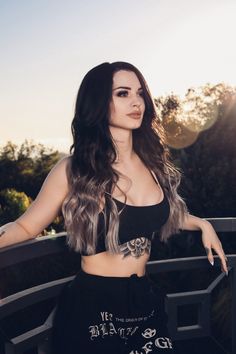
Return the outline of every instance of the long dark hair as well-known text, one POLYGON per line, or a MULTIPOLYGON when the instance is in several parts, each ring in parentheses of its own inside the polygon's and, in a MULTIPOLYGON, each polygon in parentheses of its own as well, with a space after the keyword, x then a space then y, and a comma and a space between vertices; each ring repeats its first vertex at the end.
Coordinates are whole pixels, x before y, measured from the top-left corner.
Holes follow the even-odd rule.
POLYGON ((181 172, 170 162, 169 151, 165 143, 163 127, 157 116, 154 103, 145 80, 140 71, 134 65, 124 62, 115 62, 113 63, 103 63, 90 70, 84 78, 79 89, 76 102, 75 113, 72 123, 73 144, 70 149, 71 157, 67 172, 70 188, 69 193, 63 204, 63 213, 68 236, 68 244, 77 251, 90 255, 95 253, 97 240, 97 226, 101 200, 105 200, 106 207, 102 210, 107 231, 105 241, 107 250, 114 253, 119 252, 119 243, 118 239, 119 219, 118 211, 115 203, 112 199, 111 195, 119 178, 120 173, 111 166, 117 158, 115 146, 109 128, 110 105, 112 94, 113 75, 118 71, 123 70, 134 72, 139 80, 142 88, 145 105, 145 110, 141 126, 133 131, 133 149, 149 169, 153 171, 165 191, 170 203, 170 215, 167 222, 160 231, 161 239, 166 240, 172 234, 178 232, 183 222, 184 215, 187 211, 186 204, 176 191, 180 182, 181 172))

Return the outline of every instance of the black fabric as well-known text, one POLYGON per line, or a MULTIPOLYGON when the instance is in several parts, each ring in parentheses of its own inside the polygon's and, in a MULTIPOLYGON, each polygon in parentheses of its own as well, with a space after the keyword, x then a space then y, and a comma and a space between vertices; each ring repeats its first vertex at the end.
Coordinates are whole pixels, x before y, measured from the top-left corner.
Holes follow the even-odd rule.
MULTIPOLYGON (((152 240, 153 234, 160 231, 161 227, 165 224, 169 216, 170 210, 169 201, 163 190, 163 197, 162 201, 154 205, 144 206, 134 206, 123 203, 114 198, 111 199, 116 203, 119 214, 119 230, 118 237, 120 245, 138 238, 143 237, 147 239, 152 240)), ((105 241, 106 233, 104 215, 102 212, 100 212, 98 222, 98 238, 97 243, 96 250, 95 254, 100 253, 106 251, 105 241)), ((88 255, 84 251, 80 253, 83 255, 88 255)))
POLYGON ((64 288, 60 296, 54 321, 53 342, 53 354, 96 354, 100 353, 105 354, 128 354, 159 353, 176 353, 168 334, 167 325, 167 317, 165 311, 165 295, 156 287, 152 283, 147 276, 138 277, 135 273, 129 277, 107 277, 92 275, 85 273, 81 270, 70 284, 64 288))

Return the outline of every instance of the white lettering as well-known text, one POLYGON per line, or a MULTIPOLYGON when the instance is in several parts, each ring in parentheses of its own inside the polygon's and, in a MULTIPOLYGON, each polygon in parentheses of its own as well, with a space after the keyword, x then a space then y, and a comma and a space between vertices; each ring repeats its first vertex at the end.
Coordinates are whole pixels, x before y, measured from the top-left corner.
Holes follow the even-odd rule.
POLYGON ((131 333, 131 336, 136 332, 139 327, 137 326, 135 327, 134 327, 131 333))
POLYGON ((93 326, 89 326, 90 338, 92 340, 100 335, 99 329, 97 325, 93 326))
POLYGON ((131 335, 132 331, 132 327, 128 327, 127 329, 126 327, 127 334, 126 332, 127 336, 131 335))
POLYGON ((105 322, 97 325, 89 326, 88 329, 90 333, 90 339, 92 339, 92 340, 97 337, 101 337, 104 338, 104 336, 108 336, 119 335, 122 339, 127 339, 127 337, 131 336, 136 332, 139 327, 138 326, 134 327, 122 327, 116 328, 113 322, 105 322))
POLYGON ((124 322, 124 318, 117 318, 116 316, 115 320, 118 322, 124 322))
POLYGON ((105 323, 100 323, 102 324, 99 324, 100 333, 102 336, 103 337, 106 335, 108 335, 108 332, 107 327, 105 323))
POLYGON ((149 342, 145 344, 146 345, 141 348, 144 349, 145 353, 148 353, 153 351, 152 348, 153 342, 149 342))
POLYGON ((112 321, 113 314, 108 312, 100 312, 102 319, 102 321, 112 321))
POLYGON ((165 337, 158 337, 160 338, 156 338, 155 343, 156 347, 163 348, 171 348, 172 350, 172 344, 169 338, 165 337))
POLYGON ((109 334, 112 335, 117 334, 117 332, 113 323, 111 321, 109 324, 109 334))
POLYGON ((156 329, 147 328, 142 334, 143 337, 146 338, 151 338, 155 336, 156 334, 156 329))
POLYGON ((166 337, 166 339, 169 345, 169 348, 173 349, 172 342, 170 338, 166 337))
POLYGON ((125 328, 118 328, 118 332, 120 337, 124 339, 128 337, 125 336, 125 328))

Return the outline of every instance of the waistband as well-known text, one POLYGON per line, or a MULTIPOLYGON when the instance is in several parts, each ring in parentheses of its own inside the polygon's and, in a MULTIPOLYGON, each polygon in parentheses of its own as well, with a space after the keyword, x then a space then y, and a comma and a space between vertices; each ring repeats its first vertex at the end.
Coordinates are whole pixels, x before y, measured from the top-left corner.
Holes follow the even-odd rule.
POLYGON ((110 276, 104 276, 87 273, 81 269, 80 269, 75 278, 74 279, 74 283, 80 288, 86 289, 89 291, 94 290, 98 293, 103 293, 104 291, 113 293, 117 292, 117 294, 121 294, 125 292, 125 289, 133 289, 134 292, 145 293, 150 289, 151 285, 151 281, 147 275, 139 276, 135 273, 129 276, 122 277, 110 276))
POLYGON ((108 301, 114 308, 113 313, 117 309, 131 317, 136 314, 151 314, 153 306, 152 280, 147 275, 139 276, 135 273, 125 277, 105 276, 90 274, 80 269, 76 276, 72 282, 73 289, 76 289, 80 295, 89 298, 94 297, 94 302, 99 301, 101 304, 101 299, 108 301))
POLYGON ((83 269, 80 269, 76 276, 76 278, 77 278, 86 282, 89 284, 90 283, 94 284, 98 283, 98 284, 103 282, 111 285, 114 284, 123 284, 131 282, 141 283, 145 283, 149 282, 149 279, 147 275, 139 276, 138 275, 134 273, 129 276, 122 277, 118 276, 108 276, 96 275, 85 272, 83 269))
POLYGON ((106 297, 116 299, 116 303, 119 302, 123 302, 123 306, 122 304, 121 307, 126 308, 126 312, 129 317, 137 313, 150 313, 152 304, 150 303, 150 299, 151 282, 147 275, 139 276, 135 273, 125 277, 103 276, 90 274, 85 272, 81 269, 77 275, 78 284, 80 283, 82 287, 92 291, 99 296, 99 294, 102 295, 106 294, 106 297))

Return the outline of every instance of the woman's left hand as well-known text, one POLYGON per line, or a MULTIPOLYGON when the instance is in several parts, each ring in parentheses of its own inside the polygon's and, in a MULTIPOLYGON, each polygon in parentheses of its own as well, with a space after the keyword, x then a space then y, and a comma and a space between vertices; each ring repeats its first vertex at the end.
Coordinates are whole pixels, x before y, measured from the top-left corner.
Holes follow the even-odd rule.
POLYGON ((211 264, 214 265, 214 260, 212 250, 214 250, 219 257, 221 261, 221 270, 225 272, 227 276, 228 275, 227 260, 221 243, 212 225, 208 222, 201 228, 202 234, 202 240, 204 248, 205 248, 208 259, 211 264))

